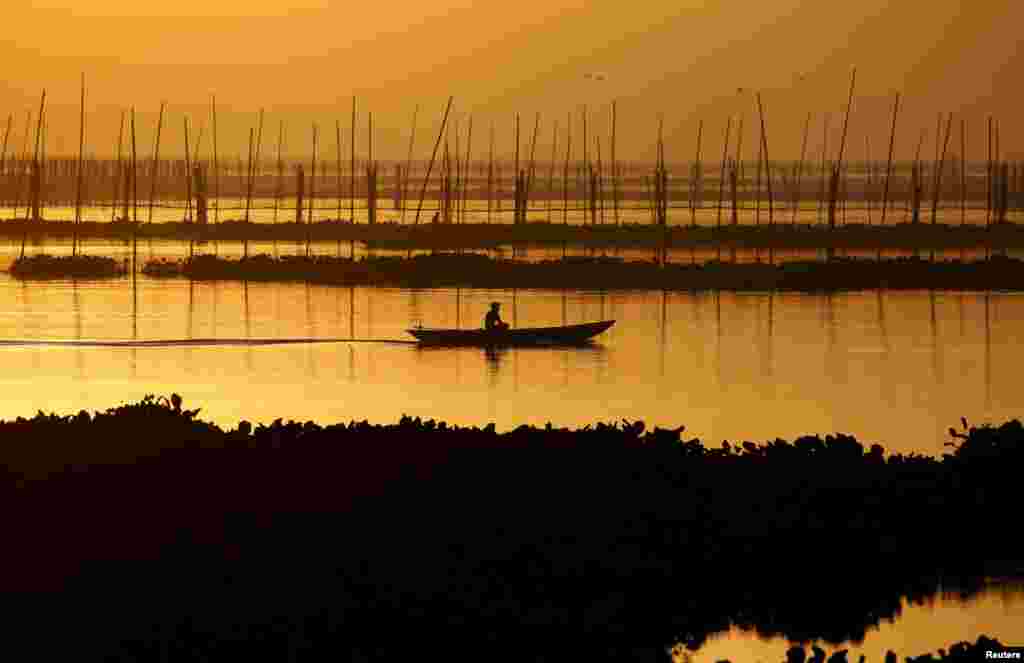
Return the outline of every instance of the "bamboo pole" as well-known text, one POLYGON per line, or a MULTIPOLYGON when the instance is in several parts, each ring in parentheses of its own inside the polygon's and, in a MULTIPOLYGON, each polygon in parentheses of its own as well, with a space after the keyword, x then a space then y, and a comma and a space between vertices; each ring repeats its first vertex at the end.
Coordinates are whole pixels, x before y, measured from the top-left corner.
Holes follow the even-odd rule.
POLYGON ((616 157, 616 130, 617 122, 616 101, 612 100, 612 120, 611 143, 611 159, 613 194, 614 215, 616 226, 621 225, 619 214, 619 199, 618 176, 618 163, 616 157))
MULTIPOLYGON (((212 123, 213 145, 214 182, 216 205, 214 213, 214 224, 219 223, 220 197, 220 179, 219 158, 217 138, 217 121, 216 98, 213 94, 212 101, 212 123)), ((217 245, 215 242, 215 255, 217 245)))
POLYGON ((922 170, 921 163, 921 155, 925 138, 927 134, 926 129, 921 132, 912 167, 912 171, 910 197, 908 211, 911 215, 912 222, 917 223, 920 219, 920 202, 922 190, 921 177, 922 170))
POLYGON ((961 223, 962 226, 966 224, 966 130, 966 119, 961 118, 960 133, 961 142, 960 167, 960 176, 961 174, 960 189, 961 223))
POLYGON ((992 150, 993 128, 993 120, 990 115, 988 118, 988 146, 987 169, 986 181, 987 187, 986 218, 986 229, 990 226, 991 221, 992 203, 992 178, 993 172, 992 150))
POLYGON ((853 68, 847 107, 844 120, 843 130, 841 136, 840 149, 837 158, 837 163, 833 171, 834 184, 831 188, 829 206, 829 221, 830 229, 834 229, 835 225, 835 213, 836 197, 838 190, 839 179, 843 172, 843 167, 846 141, 848 132, 850 114, 855 86, 856 72, 856 68, 853 68))
POLYGON ((355 134, 356 112, 356 98, 353 94, 352 100, 351 117, 350 127, 351 131, 350 136, 350 219, 351 223, 355 224, 355 134))
POLYGON ((600 134, 595 136, 596 140, 597 167, 596 178, 596 188, 600 218, 600 223, 604 225, 604 212, 602 167, 601 148, 600 134))
MULTIPOLYGON (((32 122, 32 110, 26 111, 26 120, 19 163, 17 169, 18 173, 14 205, 14 218, 17 219, 18 212, 20 208, 23 186, 25 178, 28 174, 28 170, 30 166, 29 157, 29 140, 32 122)), ((26 205, 25 220, 27 221, 29 216, 28 205, 26 205)))
MULTIPOLYGON (((936 168, 932 213, 932 225, 937 224, 937 214, 942 185, 942 180, 944 172, 944 165, 951 131, 952 113, 949 113, 946 127, 945 138, 942 145, 941 157, 936 168)), ((934 245, 930 252, 930 259, 934 261, 934 245)), ((935 141, 938 142, 938 134, 935 141)))
POLYGON ((453 97, 449 97, 442 123, 432 154, 427 173, 424 178, 416 214, 414 225, 418 225, 418 221, 422 211, 423 201, 426 191, 427 184, 436 158, 436 153, 444 134, 449 114, 453 101, 453 97))
POLYGON ((80 141, 76 172, 76 201, 72 253, 73 257, 77 255, 77 227, 81 222, 82 193, 83 181, 83 164, 85 133, 85 74, 83 73, 81 79, 80 127, 80 141))
POLYGON ((284 122, 282 119, 279 124, 279 135, 277 145, 277 158, 276 162, 277 174, 277 180, 275 188, 273 224, 277 224, 280 205, 280 199, 283 192, 283 180, 284 166, 282 156, 284 133, 284 122))
POLYGON ((312 126, 312 147, 311 164, 310 183, 309 208, 306 226, 306 238, 305 257, 309 258, 311 254, 311 231, 312 225, 315 221, 316 195, 316 174, 318 138, 318 125, 314 122, 312 126))
POLYGON ((34 200, 36 201, 37 211, 34 216, 42 222, 45 208, 45 200, 43 195, 45 183, 47 179, 47 171, 49 167, 48 156, 49 121, 47 117, 42 124, 42 139, 40 151, 40 163, 36 179, 34 185, 34 200))
POLYGON ((247 224, 249 222, 251 202, 252 175, 253 165, 255 129, 250 127, 246 168, 246 198, 244 216, 244 220, 247 224))
MULTIPOLYGON (((120 193, 120 186, 122 177, 123 165, 122 157, 123 147, 123 138, 125 122, 125 111, 122 109, 120 120, 117 148, 117 158, 112 199, 111 224, 116 220, 116 214, 118 203, 121 198, 120 193)), ((124 198, 127 199, 127 194, 124 198)))
POLYGON ((152 165, 151 180, 151 186, 149 202, 148 219, 147 223, 152 223, 154 202, 157 190, 159 155, 162 127, 163 117, 166 103, 162 102, 160 108, 158 119, 158 125, 152 165))
POLYGON ((493 195, 494 173, 494 148, 495 132, 493 120, 490 127, 490 141, 488 161, 488 169, 487 178, 488 176, 487 193, 488 197, 487 204, 487 223, 490 224, 492 220, 492 205, 493 195))
MULTIPOLYGON (((941 111, 937 113, 937 123, 935 135, 935 155, 932 164, 933 169, 932 178, 932 185, 934 189, 938 184, 936 178, 939 164, 940 152, 942 137, 942 113, 941 111)), ((933 197, 935 194, 933 191, 933 197)))
POLYGON ((732 195, 733 201, 733 225, 738 224, 739 209, 738 192, 739 180, 741 173, 741 166, 742 146, 744 134, 745 114, 741 112, 739 121, 737 143, 734 161, 734 165, 736 170, 736 177, 731 179, 732 195), (735 183, 732 183, 732 179, 735 179, 735 183))
MULTIPOLYGON (((453 199, 455 210, 454 218, 456 223, 461 222, 459 217, 460 211, 462 166, 461 162, 460 131, 458 120, 455 120, 455 141, 454 162, 455 178, 454 189, 450 193, 454 193, 454 197, 450 196, 449 208, 453 199)), ((451 168, 451 163, 450 156, 447 152, 448 145, 446 141, 446 158, 449 168, 451 168)))
POLYGON ((703 199, 701 184, 702 172, 702 147, 703 119, 700 119, 698 128, 697 139, 696 158, 692 180, 691 205, 691 225, 696 227, 696 211, 701 204, 703 199))
POLYGON ((187 116, 183 116, 184 124, 185 157, 186 181, 186 212, 185 221, 188 222, 192 220, 191 211, 192 213, 191 196, 192 192, 191 185, 191 179, 190 146, 189 125, 187 116))
POLYGON ((760 134, 758 136, 758 147, 757 166, 755 178, 754 200, 755 216, 755 225, 760 225, 761 203, 761 179, 764 159, 763 150, 763 143, 760 134))
MULTIPOLYGON (((186 186, 186 215, 185 222, 191 221, 192 176, 190 158, 190 142, 188 116, 183 116, 184 128, 185 154, 186 186)), ((192 257, 194 244, 190 237, 189 247, 190 257, 192 257)))
MULTIPOLYGON (((45 102, 46 92, 44 88, 41 97, 39 115, 38 113, 34 155, 33 160, 33 179, 37 177, 39 165, 39 146, 42 130, 43 116, 45 109, 45 102)), ((25 247, 27 239, 28 229, 27 218, 20 252, 19 259, 23 259, 25 254, 25 247)), ((33 206, 37 209, 38 205, 33 206)))
POLYGON ((137 171, 138 167, 136 139, 135 106, 131 107, 131 134, 132 156, 131 162, 132 198, 133 235, 132 268, 133 279, 136 272, 137 256, 137 241, 138 217, 138 184, 137 171))
POLYGON ((870 227, 873 219, 872 216, 873 209, 872 204, 872 195, 874 180, 874 170, 872 165, 870 145, 870 136, 867 132, 865 135, 865 174, 864 195, 867 214, 867 222, 870 227))
MULTIPOLYGON (((341 222, 342 206, 342 162, 341 133, 340 120, 336 119, 336 188, 337 204, 336 217, 337 221, 341 222)), ((340 258, 341 245, 341 241, 339 237, 338 242, 338 255, 340 258)))
POLYGON ((830 116, 827 112, 824 117, 821 165, 821 175, 817 217, 820 223, 825 204, 826 188, 826 174, 828 170, 828 142, 829 132, 830 116))
MULTIPOLYGON (((589 188, 590 167, 589 156, 589 144, 587 138, 587 106, 584 104, 582 108, 583 138, 582 146, 583 152, 583 171, 585 175, 583 189, 584 203, 584 207, 588 206, 590 201, 589 188)), ((584 223, 586 223, 587 214, 585 209, 584 214, 584 223)))
POLYGON ((899 110, 900 94, 896 93, 893 107, 890 139, 884 188, 880 224, 884 227, 886 217, 888 198, 890 187, 890 182, 892 171, 896 125, 898 110, 899 110))
POLYGON ((410 137, 406 168, 402 191, 402 199, 401 222, 404 223, 407 205, 408 185, 409 179, 411 172, 411 166, 414 142, 416 132, 419 104, 415 106, 410 137))
MULTIPOLYGON (((563 175, 563 225, 567 226, 568 204, 568 188, 569 166, 572 145, 571 136, 571 112, 567 118, 567 136, 566 155, 564 164, 563 175)), ((566 248, 565 241, 563 241, 563 259, 565 256, 565 250, 566 248)))
POLYGON ((366 187, 367 195, 367 210, 368 224, 376 223, 376 190, 371 190, 371 184, 375 185, 376 181, 375 176, 375 164, 373 158, 373 129, 372 112, 368 112, 368 148, 367 171, 367 183, 366 187))
POLYGON ((769 225, 774 225, 773 210, 774 205, 773 194, 772 179, 766 132, 765 121, 762 102, 760 92, 758 92, 757 97, 761 127, 761 137, 764 153, 765 171, 768 194, 769 210, 769 225))
POLYGON ((3 150, 0 154, 0 176, 6 176, 6 155, 7 153, 9 136, 12 128, 13 118, 13 114, 9 114, 9 115, 3 142, 3 150))
MULTIPOLYGON (((934 189, 932 213, 932 225, 937 224, 937 214, 942 184, 942 180, 944 172, 945 158, 951 133, 952 113, 949 113, 947 121, 945 136, 942 146, 942 151, 941 156, 936 165, 936 171, 934 181, 934 189)), ((937 144, 939 136, 937 134, 936 139, 937 144)))
MULTIPOLYGON (((668 192, 667 189, 667 175, 665 161, 663 127, 664 129, 664 114, 659 115, 658 138, 658 166, 657 170, 659 198, 659 223, 667 227, 668 192)), ((603 200, 602 202, 602 214, 603 212, 603 200)))
POLYGON ((41 102, 40 109, 37 119, 36 143, 33 161, 33 177, 32 181, 33 193, 32 201, 33 219, 37 221, 40 220, 40 185, 42 174, 42 166, 40 162, 41 153, 45 146, 43 135, 45 131, 44 115, 45 111, 45 89, 43 95, 43 102, 41 102))
POLYGON ((808 112, 804 128, 800 161, 797 169, 792 218, 792 225, 796 224, 801 192, 802 176, 806 154, 809 133, 809 129, 812 117, 812 113, 808 112))
POLYGON ((540 113, 537 111, 535 119, 535 126, 531 142, 530 159, 529 166, 524 193, 523 210, 523 220, 526 221, 527 210, 532 189, 532 184, 534 176, 535 164, 535 153, 540 121, 540 113))
POLYGON ((515 143, 514 180, 516 182, 515 193, 514 218, 514 224, 520 223, 520 195, 519 186, 520 136, 520 120, 518 112, 515 115, 515 125, 514 129, 515 143))
POLYGON ((467 137, 467 143, 466 156, 464 164, 464 174, 462 188, 462 221, 464 224, 466 215, 467 203, 468 185, 471 175, 471 152, 472 136, 473 120, 472 115, 470 113, 467 137))
POLYGON ((554 122, 552 149, 552 154, 549 166, 549 176, 547 190, 547 222, 551 225, 552 219, 552 205, 554 174, 555 163, 557 158, 558 122, 557 118, 554 122))
POLYGON ((721 165, 720 177, 718 189, 719 191, 717 209, 717 216, 716 227, 720 228, 722 224, 723 198, 726 169, 726 163, 730 138, 732 116, 730 115, 727 120, 721 165))

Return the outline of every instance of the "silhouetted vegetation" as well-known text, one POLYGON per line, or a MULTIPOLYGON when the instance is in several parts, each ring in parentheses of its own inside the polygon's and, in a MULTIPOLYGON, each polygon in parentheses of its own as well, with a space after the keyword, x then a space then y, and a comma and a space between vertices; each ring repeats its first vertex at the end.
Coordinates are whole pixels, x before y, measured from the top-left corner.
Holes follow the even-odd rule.
POLYGON ((223 258, 205 253, 176 263, 163 260, 149 262, 142 271, 154 276, 184 276, 199 280, 237 280, 304 281, 341 285, 379 285, 413 287, 461 286, 483 288, 584 288, 617 289, 811 291, 878 289, 1024 289, 1024 261, 1003 256, 967 261, 932 261, 919 258, 870 259, 838 257, 828 261, 801 260, 772 264, 767 262, 739 263, 715 261, 699 264, 659 264, 653 261, 627 261, 612 256, 574 257, 529 263, 474 254, 439 253, 405 258, 393 256, 364 258, 356 260, 321 255, 272 257, 265 254, 241 259, 223 258))
POLYGON ((14 277, 25 279, 78 277, 85 278, 110 277, 122 275, 126 271, 121 263, 110 257, 82 255, 64 256, 53 256, 45 254, 39 254, 16 258, 9 270, 14 277))
POLYGON ((941 584, 972 594, 985 576, 1022 571, 1004 534, 1019 512, 1019 479, 1024 463, 1024 427, 1018 422, 953 430, 952 449, 941 458, 896 454, 844 435, 708 447, 676 430, 646 430, 642 423, 600 424, 579 430, 524 427, 505 433, 404 417, 394 425, 242 422, 230 431, 203 421, 175 395, 92 413, 0 421, 0 504, 5 511, 0 586, 8 618, 5 650, 42 660, 63 646, 79 660, 103 655, 105 660, 295 660, 392 660, 420 652, 442 652, 446 660, 663 660, 673 643, 697 648, 709 634, 737 624, 803 641, 817 637, 836 644, 862 638, 867 628, 899 614, 901 596, 923 601, 941 584))

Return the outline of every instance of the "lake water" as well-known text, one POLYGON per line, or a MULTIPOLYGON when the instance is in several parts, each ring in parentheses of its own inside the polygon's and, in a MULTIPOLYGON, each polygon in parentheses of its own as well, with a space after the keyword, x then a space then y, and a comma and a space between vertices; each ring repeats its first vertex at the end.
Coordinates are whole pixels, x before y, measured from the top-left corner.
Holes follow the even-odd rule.
MULTIPOLYGON (((857 292, 838 295, 558 291, 414 290, 265 283, 192 283, 184 279, 20 282, 0 272, 0 341, 319 338, 411 340, 404 330, 411 326, 478 327, 491 301, 501 301, 503 317, 518 327, 613 319, 619 322, 590 348, 511 349, 493 354, 477 349, 421 349, 412 344, 344 343, 271 346, 67 347, 0 344, 1 418, 102 409, 154 394, 182 393, 187 407, 202 407, 202 417, 229 428, 243 419, 267 423, 278 417, 297 420, 394 422, 404 414, 468 425, 496 424, 503 431, 525 423, 575 427, 626 418, 664 427, 687 426, 686 434, 711 444, 842 431, 895 452, 940 455, 961 415, 976 423, 1000 423, 1024 412, 1019 346, 1024 337, 1024 296, 1013 293, 937 292, 857 292)), ((984 632, 1012 641, 1023 616, 1019 589, 990 592, 968 604, 940 595, 931 606, 908 606, 896 624, 883 626, 863 644, 870 660, 879 660, 886 647, 916 655, 984 632)), ((709 642, 692 660, 782 660, 786 644, 735 631, 709 642)), ((180 250, 180 244, 156 243, 156 255, 180 250)), ((10 262, 18 243, 0 248, 0 260, 10 262)), ((88 252, 106 253, 92 243, 88 252)))
MULTIPOLYGON (((654 224, 650 198, 620 201, 617 214, 609 190, 602 205, 598 200, 596 214, 590 215, 587 200, 577 198, 531 199, 527 220, 532 222, 566 223, 570 225, 627 223, 636 224, 654 224)), ((827 222, 827 211, 817 199, 801 198, 795 216, 791 198, 775 199, 770 207, 766 196, 759 204, 751 200, 739 201, 736 220, 742 224, 791 224, 820 224, 827 222)), ((710 195, 692 210, 684 193, 670 201, 666 217, 669 226, 696 224, 703 227, 731 224, 733 203, 727 199, 720 201, 710 195)), ((367 223, 368 213, 365 198, 341 198, 319 195, 313 204, 312 212, 314 221, 355 218, 357 223, 367 223)), ((466 223, 513 223, 513 203, 511 199, 492 200, 489 211, 487 199, 466 199, 460 220, 466 223)), ((935 211, 938 223, 985 225, 988 216, 983 195, 981 200, 969 201, 963 209, 958 200, 944 199, 935 211)), ((296 217, 294 197, 281 198, 276 207, 273 198, 254 198, 249 205, 248 219, 254 223, 293 222, 296 217)), ((156 200, 151 213, 147 196, 139 199, 136 215, 139 222, 179 222, 190 216, 184 200, 156 200)), ((870 204, 860 200, 849 200, 837 207, 837 223, 877 224, 881 222, 881 194, 876 193, 870 204)), ((229 197, 209 199, 209 222, 244 219, 248 208, 243 198, 229 197)), ((377 222, 415 223, 419 199, 411 199, 404 212, 387 199, 380 199, 377 210, 377 222)), ((52 221, 74 221, 75 209, 73 201, 44 205, 42 217, 52 221)), ((886 225, 911 221, 911 215, 907 201, 890 199, 887 204, 886 225)), ((112 220, 112 210, 109 202, 82 205, 82 218, 87 221, 103 222, 112 220)), ((24 218, 26 201, 22 201, 16 212, 10 201, 1 201, 0 218, 24 218)), ((418 223, 428 223, 439 209, 439 200, 424 200, 418 223)), ((1023 198, 1008 211, 1008 220, 1018 222, 1024 219, 1023 198)), ((932 222, 931 199, 922 202, 921 222, 932 222)), ((310 203, 306 198, 304 219, 309 219, 310 203)))
MULTIPOLYGON (((864 654, 867 663, 882 663, 887 650, 895 651, 900 657, 934 653, 960 641, 975 642, 981 634, 996 637, 1005 645, 1020 645, 1024 612, 1024 585, 1018 582, 995 581, 987 589, 968 599, 961 598, 955 591, 941 592, 923 602, 915 603, 903 599, 899 615, 893 620, 885 620, 875 628, 868 630, 862 642, 831 645, 821 642, 804 644, 809 656, 811 644, 816 644, 829 653, 848 648, 851 663, 864 654)), ((690 652, 679 646, 673 653, 673 663, 711 663, 725 659, 738 663, 779 663, 786 660, 785 652, 793 644, 780 637, 764 637, 754 632, 734 629, 710 638, 697 652, 690 652)))
POLYGON ((177 391, 219 425, 235 425, 241 418, 268 422, 279 416, 301 419, 394 421, 403 414, 509 429, 522 423, 573 426, 629 418, 660 426, 687 425, 687 434, 709 442, 790 438, 803 434, 845 432, 895 451, 940 454, 949 438, 945 431, 964 415, 973 423, 998 423, 1021 415, 1024 397, 1017 383, 1022 367, 1018 347, 1024 335, 1024 296, 1015 293, 863 292, 834 295, 561 291, 409 290, 268 283, 193 283, 182 279, 86 281, 21 282, 0 274, 0 339, 345 338, 411 340, 404 330, 411 326, 478 327, 491 300, 503 303, 503 317, 518 327, 613 319, 619 321, 590 348, 509 349, 495 354, 476 349, 421 349, 413 345, 375 344, 144 348, 4 347, 6 393, 0 417, 104 407, 150 393, 177 391))

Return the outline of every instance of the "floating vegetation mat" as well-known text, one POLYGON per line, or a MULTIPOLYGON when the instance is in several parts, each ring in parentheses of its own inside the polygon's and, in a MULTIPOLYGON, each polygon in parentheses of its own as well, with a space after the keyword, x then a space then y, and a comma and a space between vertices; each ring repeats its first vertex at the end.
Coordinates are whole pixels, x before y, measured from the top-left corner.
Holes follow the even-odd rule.
POLYGON ((717 261, 700 264, 661 263, 608 257, 573 257, 529 263, 493 258, 478 254, 437 253, 428 255, 350 259, 325 256, 284 256, 276 258, 263 254, 240 259, 203 255, 180 261, 155 260, 144 265, 143 272, 152 276, 182 276, 201 280, 306 281, 330 284, 428 287, 523 288, 713 290, 760 291, 832 291, 877 289, 1024 290, 1024 261, 1003 256, 974 260, 930 260, 926 257, 882 259, 836 258, 825 261, 807 261, 738 263, 717 261))
POLYGON ((41 254, 17 258, 12 264, 9 271, 13 276, 23 279, 39 279, 72 277, 83 278, 119 277, 127 271, 123 264, 109 257, 85 255, 67 256, 55 256, 41 254))

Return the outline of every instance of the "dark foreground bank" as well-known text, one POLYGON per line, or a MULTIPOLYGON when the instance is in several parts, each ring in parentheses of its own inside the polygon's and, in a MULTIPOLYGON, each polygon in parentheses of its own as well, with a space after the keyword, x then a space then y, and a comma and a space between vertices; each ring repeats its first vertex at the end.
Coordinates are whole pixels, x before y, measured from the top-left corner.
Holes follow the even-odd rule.
POLYGON ((955 431, 954 446, 941 458, 894 455, 846 436, 706 447, 669 430, 648 431, 638 422, 574 430, 523 428, 507 433, 406 419, 395 425, 242 424, 229 432, 202 421, 176 397, 124 406, 101 413, 0 422, 0 510, 5 534, 0 556, 0 596, 6 620, 5 652, 32 652, 34 661, 72 652, 78 660, 397 660, 438 655, 447 660, 666 660, 671 645, 697 647, 711 634, 739 624, 799 641, 819 639, 838 644, 899 613, 901 598, 927 598, 942 583, 972 594, 986 576, 1024 573, 1021 551, 1007 542, 1007 523, 1017 522, 1024 443, 1021 422, 955 431))

